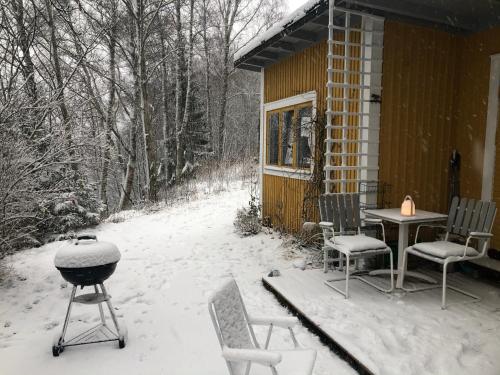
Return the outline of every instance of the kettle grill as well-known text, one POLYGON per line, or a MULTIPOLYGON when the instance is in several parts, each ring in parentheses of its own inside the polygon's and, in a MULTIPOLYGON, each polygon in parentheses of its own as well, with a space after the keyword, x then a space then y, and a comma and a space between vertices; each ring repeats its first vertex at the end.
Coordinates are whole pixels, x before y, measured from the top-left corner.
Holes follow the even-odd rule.
POLYGON ((111 302, 111 297, 107 292, 103 282, 113 274, 120 259, 120 252, 114 244, 98 241, 95 235, 83 234, 78 236, 76 241, 60 250, 56 255, 54 263, 64 279, 73 285, 64 323, 61 334, 56 336, 52 347, 52 354, 56 357, 63 352, 65 347, 114 341, 118 341, 118 345, 120 349, 125 347, 127 335, 127 331, 125 326, 120 327, 111 302), (65 339, 70 318, 73 303, 78 303, 90 305, 97 304, 99 309, 100 323, 68 340, 65 339), (76 295, 77 287, 93 287, 94 293, 76 295), (107 305, 114 329, 107 324, 102 303, 107 305))

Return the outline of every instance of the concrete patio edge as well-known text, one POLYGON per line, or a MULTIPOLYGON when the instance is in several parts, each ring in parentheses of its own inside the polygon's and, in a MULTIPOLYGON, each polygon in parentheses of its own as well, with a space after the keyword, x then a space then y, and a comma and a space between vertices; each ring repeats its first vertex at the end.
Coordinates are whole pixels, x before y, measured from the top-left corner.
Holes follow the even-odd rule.
POLYGON ((265 289, 272 293, 278 301, 300 320, 305 327, 319 338, 322 343, 328 346, 330 350, 344 360, 355 370, 361 375, 376 375, 371 371, 360 361, 321 328, 310 319, 296 306, 262 277, 262 283, 265 289))

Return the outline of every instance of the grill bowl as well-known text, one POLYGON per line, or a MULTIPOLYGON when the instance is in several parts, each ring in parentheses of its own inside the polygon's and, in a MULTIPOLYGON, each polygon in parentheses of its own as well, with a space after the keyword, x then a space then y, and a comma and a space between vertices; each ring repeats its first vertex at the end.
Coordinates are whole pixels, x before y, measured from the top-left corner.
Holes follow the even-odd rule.
POLYGON ((102 283, 113 274, 120 259, 120 253, 117 247, 111 243, 98 241, 95 235, 83 234, 77 237, 77 241, 70 244, 60 249, 57 253, 54 260, 54 264, 65 280, 76 286, 89 286, 102 283))
POLYGON ((56 267, 60 272, 63 278, 70 283, 74 285, 81 286, 89 286, 102 283, 111 276, 114 272, 117 266, 117 262, 103 265, 89 267, 77 268, 70 268, 56 267))

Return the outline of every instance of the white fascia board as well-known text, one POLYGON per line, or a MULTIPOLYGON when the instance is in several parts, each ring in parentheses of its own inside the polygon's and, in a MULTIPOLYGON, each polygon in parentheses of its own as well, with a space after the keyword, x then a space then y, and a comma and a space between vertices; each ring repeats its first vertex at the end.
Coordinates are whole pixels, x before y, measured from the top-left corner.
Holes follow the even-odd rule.
POLYGON ((316 108, 317 96, 316 91, 311 91, 291 97, 286 98, 276 101, 264 104, 265 112, 290 106, 296 105, 307 102, 312 101, 313 103, 313 112, 312 114, 314 118, 316 113, 316 108))
POLYGON ((485 138, 483 164, 482 183, 481 200, 491 200, 493 195, 493 188, 495 167, 496 155, 496 136, 499 112, 498 114, 498 95, 500 84, 500 54, 491 55, 490 81, 489 86, 489 92, 486 127, 485 138))

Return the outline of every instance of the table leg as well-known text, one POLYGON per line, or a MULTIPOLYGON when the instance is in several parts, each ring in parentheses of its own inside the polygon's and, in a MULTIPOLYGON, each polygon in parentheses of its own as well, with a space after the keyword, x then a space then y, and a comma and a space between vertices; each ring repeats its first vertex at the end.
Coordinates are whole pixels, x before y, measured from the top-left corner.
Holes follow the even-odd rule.
MULTIPOLYGON (((402 289, 403 285, 403 281, 400 275, 402 274, 403 266, 403 260, 404 250, 408 247, 409 223, 399 223, 398 248, 398 261, 397 270, 393 271, 397 275, 396 288, 402 289)), ((406 277, 411 277, 425 281, 432 284, 436 284, 438 282, 431 277, 418 272, 406 271, 405 274, 406 277)), ((390 270, 386 269, 380 270, 374 270, 369 272, 370 276, 386 275, 390 274, 390 270)))
POLYGON ((401 224, 399 225, 398 248, 398 273, 396 287, 398 288, 402 288, 403 281, 400 275, 401 275, 403 268, 403 259, 404 249, 408 247, 408 240, 409 224, 401 224))

